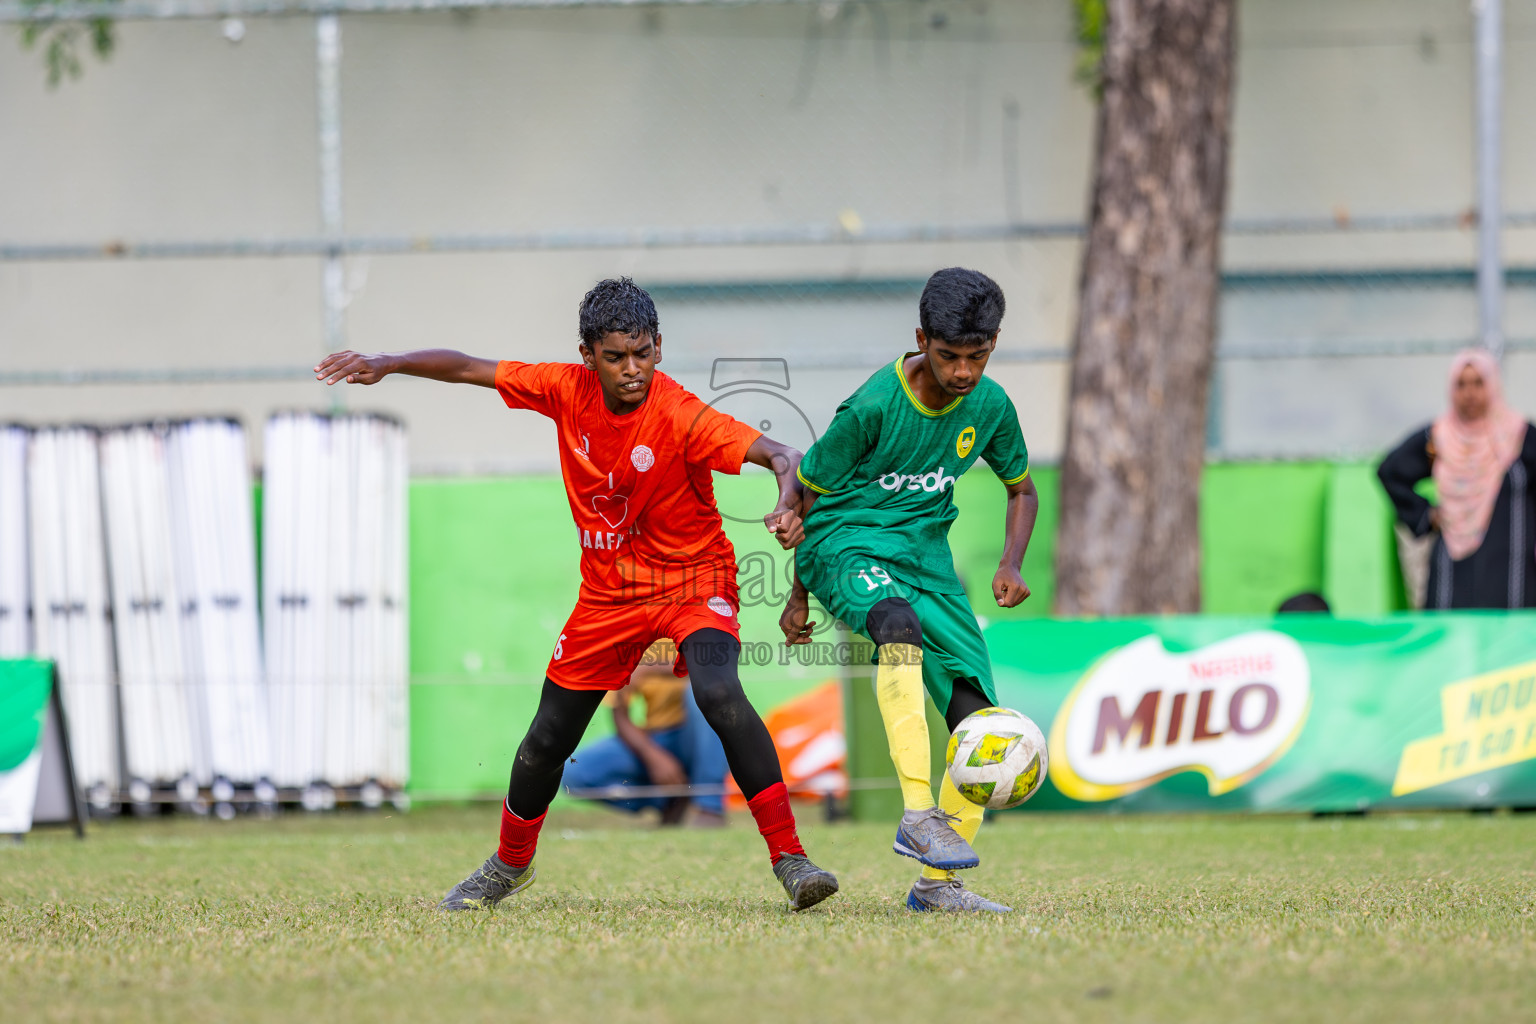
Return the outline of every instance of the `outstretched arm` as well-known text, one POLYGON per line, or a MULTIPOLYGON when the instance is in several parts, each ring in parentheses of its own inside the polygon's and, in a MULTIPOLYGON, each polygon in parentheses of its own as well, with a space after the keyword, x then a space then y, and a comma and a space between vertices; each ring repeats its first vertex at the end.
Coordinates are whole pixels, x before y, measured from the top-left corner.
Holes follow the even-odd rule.
POLYGON ((995 600, 1000 607, 1009 608, 1017 606, 1030 596, 1030 590, 1021 577, 1020 568, 1038 515, 1039 499, 1032 478, 1026 475, 1023 480, 1007 486, 1007 507, 1005 523, 1005 545, 999 568, 994 577, 992 588, 995 600))
POLYGON ((800 515, 798 511, 800 488, 796 475, 802 456, 802 452, 761 435, 746 452, 746 461, 771 470, 775 474, 779 489, 779 499, 773 510, 763 518, 766 525, 784 549, 789 550, 798 545, 804 538, 800 515))
POLYGON ((463 383, 494 388, 498 361, 473 357, 457 351, 445 349, 427 349, 393 354, 367 354, 345 351, 329 355, 314 369, 316 379, 330 385, 340 382, 369 385, 376 383, 388 374, 398 373, 452 383, 463 383))

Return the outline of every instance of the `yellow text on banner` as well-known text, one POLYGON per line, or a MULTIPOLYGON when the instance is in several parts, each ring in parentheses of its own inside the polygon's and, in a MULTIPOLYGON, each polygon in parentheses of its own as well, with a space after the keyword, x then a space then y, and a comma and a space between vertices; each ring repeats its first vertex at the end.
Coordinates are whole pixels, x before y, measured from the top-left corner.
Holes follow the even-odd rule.
POLYGON ((1498 670, 1447 685, 1441 692, 1444 731, 1439 735, 1413 741, 1404 748, 1391 792, 1395 797, 1536 757, 1536 660, 1498 670))

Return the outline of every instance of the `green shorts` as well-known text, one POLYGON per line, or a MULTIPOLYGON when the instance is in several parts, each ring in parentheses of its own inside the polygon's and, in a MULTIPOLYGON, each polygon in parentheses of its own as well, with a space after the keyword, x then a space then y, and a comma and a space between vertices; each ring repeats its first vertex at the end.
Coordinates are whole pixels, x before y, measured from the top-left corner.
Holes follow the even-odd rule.
POLYGON ((923 681, 941 715, 949 706, 955 679, 969 679, 994 706, 997 702, 988 650, 975 614, 964 594, 935 593, 917 589, 887 572, 876 557, 855 557, 846 561, 841 571, 823 574, 823 579, 806 583, 822 606, 854 632, 866 636, 866 613, 879 601, 895 597, 904 598, 913 607, 922 629, 923 681))

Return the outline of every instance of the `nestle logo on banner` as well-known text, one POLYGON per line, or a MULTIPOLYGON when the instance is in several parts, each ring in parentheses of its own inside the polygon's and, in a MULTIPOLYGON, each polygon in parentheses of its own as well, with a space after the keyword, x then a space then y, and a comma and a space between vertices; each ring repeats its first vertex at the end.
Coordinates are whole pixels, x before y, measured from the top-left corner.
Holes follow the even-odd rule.
POLYGON ((1134 792, 1175 773, 1193 770, 1206 775, 1211 796, 1228 792, 1255 778, 1284 753, 1299 734, 1310 707, 1310 670, 1303 650, 1291 637, 1270 630, 1242 634, 1185 654, 1169 653, 1158 636, 1145 637, 1117 650, 1089 671, 1060 708, 1052 725, 1049 743, 1051 779, 1066 796, 1081 801, 1103 801, 1134 792))

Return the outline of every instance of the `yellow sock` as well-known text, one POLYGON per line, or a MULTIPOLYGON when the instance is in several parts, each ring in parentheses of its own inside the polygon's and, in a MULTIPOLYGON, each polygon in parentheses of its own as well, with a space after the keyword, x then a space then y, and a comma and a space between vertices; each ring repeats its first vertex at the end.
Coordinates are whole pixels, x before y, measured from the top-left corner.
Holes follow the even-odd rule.
POLYGON ((878 648, 879 661, 875 678, 875 692, 887 734, 890 752, 900 782, 905 808, 909 810, 925 810, 934 806, 929 770, 931 756, 924 704, 924 690, 922 680, 922 649, 910 644, 885 644, 878 648))
MULTIPOLYGON (((939 806, 944 811, 958 816, 960 820, 954 824, 955 831, 969 843, 973 844, 983 820, 984 808, 962 797, 945 770, 940 785, 939 806)), ((951 872, 924 866, 921 877, 934 880, 943 880, 953 876, 951 872)))

